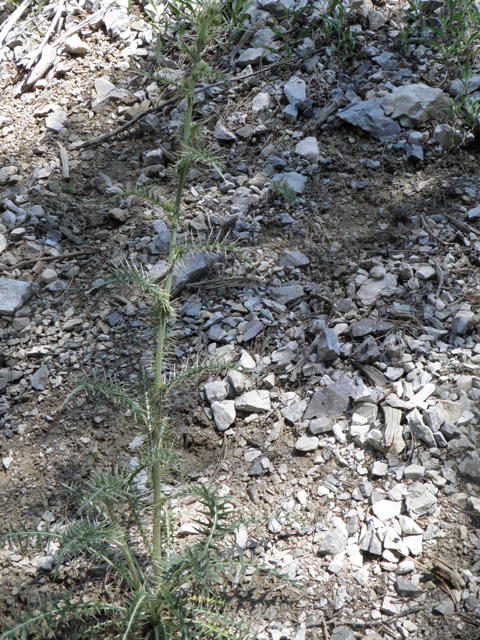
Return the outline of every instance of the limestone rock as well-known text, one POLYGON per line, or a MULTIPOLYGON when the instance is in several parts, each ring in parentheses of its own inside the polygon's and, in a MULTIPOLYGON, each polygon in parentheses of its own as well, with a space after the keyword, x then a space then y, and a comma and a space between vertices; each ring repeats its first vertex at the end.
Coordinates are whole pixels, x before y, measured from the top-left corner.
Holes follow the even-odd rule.
POLYGON ((9 317, 13 316, 16 311, 22 307, 25 303, 33 294, 36 286, 31 282, 20 281, 2 277, 0 280, 0 315, 9 316, 9 317))
POLYGON ((376 98, 375 99, 354 103, 339 111, 337 115, 343 120, 366 131, 379 140, 383 142, 399 134, 402 129, 397 122, 385 114, 382 108, 382 98, 376 98))
POLYGON ((403 126, 408 127, 415 127, 433 118, 444 116, 446 111, 450 105, 450 99, 440 88, 433 88, 421 83, 418 84, 406 85, 396 88, 392 95, 394 103, 393 111, 391 115, 392 119, 398 119, 403 126))

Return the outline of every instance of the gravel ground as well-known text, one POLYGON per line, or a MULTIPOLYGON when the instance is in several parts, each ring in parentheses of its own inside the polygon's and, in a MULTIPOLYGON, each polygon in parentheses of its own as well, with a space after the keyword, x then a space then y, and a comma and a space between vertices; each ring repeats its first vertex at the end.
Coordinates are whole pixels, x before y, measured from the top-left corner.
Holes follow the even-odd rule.
MULTIPOLYGON (((170 397, 171 434, 183 458, 188 482, 214 482, 246 513, 268 513, 267 525, 226 542, 293 579, 303 588, 245 577, 235 595, 237 606, 248 614, 261 639, 479 638, 480 632, 480 462, 478 447, 480 380, 480 273, 478 148, 474 140, 449 148, 445 110, 455 77, 445 64, 429 65, 433 50, 413 44, 405 56, 399 45, 397 6, 374 8, 366 1, 350 21, 359 26, 359 53, 352 61, 339 62, 313 32, 295 41, 294 65, 278 65, 278 54, 264 50, 278 3, 258 3, 252 10, 251 23, 264 18, 266 23, 236 55, 234 72, 246 74, 230 86, 206 87, 198 96, 196 116, 211 114, 210 136, 226 160, 223 175, 197 169, 189 175, 179 242, 230 234, 257 268, 238 258, 192 254, 175 274, 176 308, 167 376, 184 364, 212 356, 240 364, 250 375, 229 372, 177 388, 170 397), (277 190, 283 181, 297 194, 290 204, 277 190)), ((53 65, 30 86, 25 59, 52 18, 54 3, 26 13, 0 49, 0 330, 3 339, 0 354, 0 501, 4 518, 58 521, 75 513, 75 504, 64 484, 85 482, 93 466, 128 465, 141 443, 141 431, 129 412, 103 398, 81 394, 63 404, 80 377, 107 374, 128 387, 152 364, 151 302, 130 288, 112 284, 90 290, 126 260, 158 278, 170 233, 161 211, 121 191, 143 186, 168 199, 175 191, 176 132, 183 105, 174 102, 98 145, 83 144, 171 97, 156 81, 135 72, 157 69, 153 34, 142 7, 114 8, 98 16, 92 3, 70 1, 62 19, 53 65), (93 15, 93 20, 68 39, 64 35, 93 15)), ((7 547, 0 554, 0 611, 6 615, 38 594, 66 587, 91 593, 107 579, 70 559, 53 581, 54 554, 27 557, 7 547)), ((186 71, 167 37, 162 69, 178 80, 186 71)), ((188 505, 178 504, 178 525, 189 539, 193 514, 188 505)), ((229 71, 231 47, 209 54, 222 69, 229 71)), ((0 30, 14 6, 0 2, 0 30)), ((292 44, 302 25, 302 13, 288 35, 292 44)))

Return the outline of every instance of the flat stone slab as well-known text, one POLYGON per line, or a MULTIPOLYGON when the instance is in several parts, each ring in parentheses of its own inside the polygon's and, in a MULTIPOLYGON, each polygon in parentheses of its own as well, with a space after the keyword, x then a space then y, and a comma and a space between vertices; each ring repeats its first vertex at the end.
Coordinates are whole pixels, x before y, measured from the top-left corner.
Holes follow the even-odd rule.
POLYGON ((269 392, 265 390, 254 390, 244 394, 235 400, 235 406, 236 410, 246 412, 254 412, 269 411, 271 408, 269 392))
POLYGON ((313 418, 325 418, 330 419, 338 417, 346 411, 348 407, 350 398, 354 391, 354 384, 352 380, 345 375, 337 382, 316 391, 312 397, 306 411, 304 418, 306 420, 313 418))
POLYGON ((365 305, 370 305, 376 300, 379 295, 390 295, 394 293, 397 286, 397 277, 393 274, 387 273, 384 278, 377 280, 379 279, 368 278, 360 287, 357 293, 357 298, 365 305))
MULTIPOLYGON (((189 253, 182 258, 178 260, 173 270, 172 285, 172 292, 174 295, 180 292, 186 285, 199 280, 206 275, 218 259, 218 256, 201 251, 189 253)), ((167 262, 161 259, 148 273, 149 278, 156 282, 160 281, 166 276, 167 270, 167 262)))
POLYGON ((381 141, 385 141, 397 135, 401 132, 401 128, 399 124, 390 117, 386 116, 382 108, 382 98, 377 98, 372 100, 364 101, 350 105, 344 109, 338 112, 338 116, 343 120, 351 125, 356 126, 369 133, 374 137, 381 141))
POLYGON ((7 278, 0 278, 0 315, 12 317, 16 311, 22 307, 29 298, 33 295, 35 288, 34 283, 21 281, 7 278))

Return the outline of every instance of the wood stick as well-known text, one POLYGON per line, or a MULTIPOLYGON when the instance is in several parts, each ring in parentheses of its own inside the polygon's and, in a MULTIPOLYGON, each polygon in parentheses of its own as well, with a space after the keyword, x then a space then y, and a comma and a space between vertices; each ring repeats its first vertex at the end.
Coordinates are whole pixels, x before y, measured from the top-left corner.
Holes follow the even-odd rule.
POLYGON ((60 0, 57 6, 57 9, 49 27, 39 47, 18 62, 23 65, 27 71, 31 70, 32 68, 40 57, 44 48, 50 39, 59 21, 64 8, 65 0, 60 0))
POLYGON ((69 175, 69 167, 68 154, 65 148, 60 142, 58 142, 59 150, 59 155, 61 164, 62 172, 62 179, 65 181, 69 181, 70 176, 69 175))
POLYGON ((21 17, 29 7, 32 4, 33 0, 24 0, 17 8, 9 17, 5 22, 0 32, 0 46, 2 46, 7 38, 8 34, 21 17))
POLYGON ((35 258, 22 261, 14 265, 2 265, 2 271, 8 271, 36 264, 40 261, 51 262, 55 262, 65 260, 72 258, 79 257, 85 255, 92 255, 98 252, 95 250, 83 250, 57 256, 47 256, 45 255, 40 257, 38 256, 35 258))

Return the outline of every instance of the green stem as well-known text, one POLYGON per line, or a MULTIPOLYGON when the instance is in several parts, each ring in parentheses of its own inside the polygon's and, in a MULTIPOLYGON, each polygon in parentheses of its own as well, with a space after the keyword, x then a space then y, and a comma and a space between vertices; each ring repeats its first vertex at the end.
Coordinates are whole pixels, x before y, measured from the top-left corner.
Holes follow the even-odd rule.
POLYGON ((132 555, 116 515, 112 502, 108 498, 105 502, 110 519, 115 529, 116 534, 118 538, 118 544, 126 560, 130 573, 131 578, 130 582, 132 587, 136 590, 141 589, 141 583, 135 563, 132 555))
MULTIPOLYGON (((158 410, 157 423, 152 434, 153 450, 156 458, 152 465, 153 503, 153 563, 155 588, 159 588, 161 584, 161 577, 160 562, 162 555, 162 533, 161 510, 162 501, 161 490, 161 466, 157 456, 161 443, 161 433, 160 429, 161 413, 161 402, 160 393, 162 381, 162 373, 168 317, 165 313, 162 313, 157 333, 154 369, 155 369, 154 390, 158 410)), ((171 291, 173 272, 177 256, 177 234, 181 208, 182 197, 186 178, 189 168, 188 163, 180 168, 174 208, 171 217, 171 233, 169 251, 167 275, 164 284, 164 291, 169 301, 171 291)), ((204 44, 204 39, 199 37, 193 59, 193 67, 187 94, 187 107, 182 142, 182 152, 187 151, 190 141, 194 99, 198 68, 204 44)))

